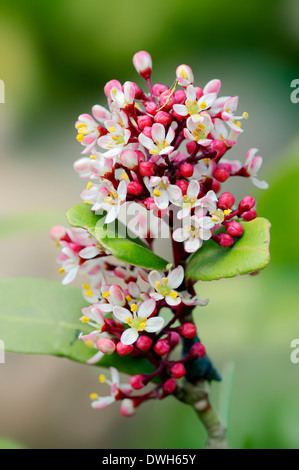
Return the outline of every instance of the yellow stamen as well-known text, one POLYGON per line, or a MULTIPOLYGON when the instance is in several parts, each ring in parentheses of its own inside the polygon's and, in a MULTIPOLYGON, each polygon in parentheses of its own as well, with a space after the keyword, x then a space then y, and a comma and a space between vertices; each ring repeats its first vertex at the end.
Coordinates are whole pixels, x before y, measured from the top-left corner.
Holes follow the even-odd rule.
POLYGON ((155 195, 153 196, 160 197, 161 196, 161 192, 157 189, 155 189, 153 193, 155 195))
POLYGON ((106 298, 110 296, 110 294, 108 290, 107 292, 105 292, 101 295, 105 298, 106 298))
POLYGON ((84 324, 89 322, 90 320, 88 317, 84 316, 81 318, 81 322, 84 324))
POLYGON ((240 121, 237 121, 236 125, 240 128, 241 128, 242 124, 240 121))
POLYGON ((59 270, 60 275, 61 274, 64 274, 65 272, 65 270, 62 266, 59 270))
POLYGON ((149 149, 149 153, 153 155, 158 155, 159 153, 159 151, 155 149, 151 149, 150 151, 149 149))
POLYGON ((110 132, 115 132, 116 130, 117 129, 113 126, 111 127, 109 127, 108 130, 110 132))
POLYGON ((160 282, 159 281, 155 281, 155 286, 156 290, 158 290, 160 286, 160 282))
POLYGON ((147 326, 145 321, 142 321, 139 326, 140 329, 143 330, 145 330, 143 329, 147 326))
POLYGON ((131 310, 132 312, 136 312, 138 308, 137 306, 138 305, 134 303, 134 304, 131 305, 131 310))
POLYGON ((229 215, 232 211, 231 209, 226 209, 225 211, 224 209, 224 213, 225 215, 229 215))
POLYGON ((209 164, 210 162, 210 158, 205 158, 203 159, 206 164, 209 164))
POLYGON ((174 299, 176 299, 178 297, 178 293, 176 291, 172 291, 170 294, 170 296, 174 299))
POLYGON ((92 182, 88 182, 86 188, 88 190, 92 188, 94 186, 92 182))
POLYGON ((168 279, 164 277, 164 278, 161 279, 161 282, 162 286, 166 286, 168 283, 168 279))
POLYGON ((214 222, 218 222, 218 218, 214 216, 210 218, 212 219, 211 220, 214 222))
POLYGON ((88 204, 92 204, 91 201, 87 200, 85 200, 84 203, 88 204))
POLYGON ((183 197, 185 201, 188 201, 188 197, 189 196, 185 195, 183 197))
POLYGON ((129 178, 127 173, 125 172, 123 172, 121 176, 122 179, 127 180, 129 178))
POLYGON ((242 117, 245 117, 243 118, 248 119, 249 115, 248 112, 243 112, 242 117))
POLYGON ((85 290, 85 292, 86 296, 91 297, 94 295, 93 291, 89 289, 85 290))
POLYGON ((184 68, 182 68, 180 72, 181 78, 187 79, 188 77, 186 72, 184 68))
POLYGON ((94 155, 90 155, 90 160, 96 160, 96 156, 94 155))
POLYGON ((131 317, 127 316, 125 319, 128 325, 132 324, 132 320, 131 317))
POLYGON ((91 340, 87 340, 86 342, 85 340, 85 343, 88 347, 93 348, 94 345, 92 341, 91 340))
POLYGON ((132 299, 133 298, 129 295, 127 295, 126 298, 127 302, 130 302, 132 299))
POLYGON ((172 263, 169 263, 168 265, 167 263, 166 270, 170 270, 172 267, 172 263))
POLYGON ((200 103, 200 107, 201 109, 205 109, 207 106, 206 102, 204 101, 200 103))
POLYGON ((83 133, 79 133, 76 137, 76 139, 80 142, 82 142, 84 139, 84 134, 83 133))
POLYGON ((99 382, 101 383, 105 383, 106 382, 106 378, 104 374, 100 374, 99 377, 99 382))
POLYGON ((90 285, 88 284, 83 284, 82 287, 87 290, 90 289, 90 285))
POLYGON ((91 393, 90 396, 90 400, 94 401, 95 400, 100 396, 96 393, 91 393))

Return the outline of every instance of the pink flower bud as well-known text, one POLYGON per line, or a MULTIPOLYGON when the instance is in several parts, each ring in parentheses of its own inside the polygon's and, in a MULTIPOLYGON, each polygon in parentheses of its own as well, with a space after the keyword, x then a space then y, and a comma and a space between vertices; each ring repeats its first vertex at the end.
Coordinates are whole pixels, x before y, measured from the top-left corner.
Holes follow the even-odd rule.
MULTIPOLYGON (((89 178, 89 176, 88 172, 90 172, 90 161, 88 158, 84 157, 76 161, 73 165, 74 170, 79 173, 87 172, 87 178, 89 178)), ((83 175, 82 176, 83 178, 83 175)))
POLYGON ((175 331, 172 331, 170 334, 170 347, 173 348, 179 344, 180 343, 180 339, 181 339, 179 334, 175 331))
POLYGON ((230 174, 225 168, 222 167, 218 167, 214 170, 213 174, 214 178, 215 178, 220 182, 224 182, 229 178, 230 174))
POLYGON ((143 130, 143 133, 146 137, 151 138, 152 138, 151 129, 153 128, 149 127, 145 127, 143 130))
POLYGON ((157 83, 153 85, 153 91, 154 95, 158 97, 165 91, 170 90, 168 89, 170 88, 165 85, 157 83))
POLYGON ((197 143, 194 141, 189 141, 188 143, 187 141, 186 148, 188 153, 191 154, 197 147, 197 143))
POLYGON ((118 80, 113 79, 106 83, 105 87, 104 88, 104 92, 107 98, 110 98, 110 94, 112 89, 115 88, 119 90, 121 90, 122 89, 121 84, 118 80))
POLYGON ((56 242, 61 240, 61 239, 66 233, 66 231, 64 227, 59 225, 55 226, 53 226, 50 231, 50 236, 52 239, 52 240, 56 241, 56 242))
POLYGON ((152 70, 152 59, 149 53, 145 51, 138 51, 133 57, 133 64, 137 72, 138 73, 146 80, 150 78, 152 70))
POLYGON ((242 218, 247 221, 250 221, 256 218, 257 217, 257 213, 254 209, 250 209, 252 210, 247 211, 242 214, 242 218))
POLYGON ((183 180, 178 180, 176 183, 176 184, 181 190, 183 195, 186 195, 188 187, 189 186, 187 181, 183 180))
POLYGON ((142 185, 138 182, 132 181, 128 184, 127 189, 128 194, 130 194, 137 197, 140 195, 143 190, 142 185))
POLYGON ((127 399, 123 399, 121 404, 120 411, 121 415, 126 417, 130 417, 131 416, 135 413, 135 409, 134 405, 133 400, 126 398, 127 399))
POLYGON ((176 101, 176 103, 180 104, 185 103, 186 99, 186 94, 184 90, 177 90, 174 94, 176 101))
POLYGON ((147 161, 148 162, 144 162, 140 163, 139 167, 139 171, 142 177, 143 176, 153 176, 155 173, 155 167, 156 167, 155 163, 147 161))
POLYGON ((176 70, 176 75, 179 85, 183 87, 186 87, 194 82, 194 77, 192 69, 187 65, 183 64, 179 66, 178 66, 176 70))
POLYGON ((235 221, 230 221, 225 225, 227 233, 232 236, 235 237, 241 237, 243 233, 244 229, 242 225, 239 223, 235 221))
POLYGON ((172 375, 175 379, 178 379, 182 377, 186 374, 186 371, 184 365, 180 363, 178 363, 173 366, 172 366, 170 370, 172 375))
POLYGON ((183 163, 179 168, 181 173, 183 177, 187 178, 192 177, 193 173, 194 173, 194 169, 192 164, 188 163, 183 163))
POLYGON ((245 196, 240 202, 238 207, 240 212, 244 212, 248 211, 254 207, 256 202, 255 203, 255 199, 251 196, 245 196))
POLYGON ((127 168, 131 170, 135 170, 138 166, 138 156, 136 152, 134 150, 130 149, 126 149, 121 153, 120 158, 121 163, 127 168))
POLYGON ((154 350, 159 356, 163 356, 166 354, 170 351, 170 347, 167 341, 165 340, 160 340, 155 344, 154 349, 154 350))
POLYGON ((105 354, 110 355, 114 353, 116 348, 115 344, 111 339, 107 338, 101 338, 97 343, 97 347, 101 352, 105 354))
POLYGON ((197 330, 196 326, 192 323, 184 323, 179 329, 181 335, 186 338, 191 339, 195 337, 197 330))
POLYGON ((153 341, 152 339, 145 335, 141 335, 137 340, 136 345, 141 351, 146 352, 151 348, 153 341))
POLYGON ((213 141, 211 145, 211 149, 216 152, 216 156, 219 157, 223 156, 226 152, 227 151, 227 147, 225 143, 221 140, 217 139, 213 141))
POLYGON ((159 98, 160 107, 163 106, 163 110, 166 111, 172 110, 171 109, 176 102, 175 96, 173 95, 170 96, 171 92, 172 91, 168 90, 162 93, 159 98))
POLYGON ((114 284, 109 288, 110 298, 113 303, 113 305, 122 306, 124 306, 126 302, 125 295, 121 286, 117 285, 118 284, 114 284))
POLYGON ((177 385, 175 379, 168 379, 163 385, 163 389, 164 393, 168 394, 172 394, 175 390, 177 385))
POLYGON ((216 194, 220 191, 221 187, 221 185, 217 179, 213 179, 212 184, 212 189, 216 194))
POLYGON ((133 350, 134 349, 132 345, 124 345, 123 343, 119 342, 118 344, 117 342, 116 349, 117 351, 120 356, 124 356, 130 354, 133 350))
POLYGON ((203 90, 201 90, 203 89, 199 87, 195 87, 196 99, 199 100, 204 94, 203 90))
POLYGON ((166 127, 167 126, 171 124, 172 120, 172 116, 168 113, 164 111, 158 111, 154 118, 155 123, 159 123, 166 127))
POLYGON ((135 375, 130 378, 130 384, 134 390, 138 390, 143 388, 145 386, 143 382, 144 377, 143 376, 142 374, 138 374, 140 375, 135 375))
POLYGON ((230 209, 233 205, 235 201, 235 200, 234 196, 231 193, 225 192, 219 197, 218 204, 218 208, 222 209, 220 210, 225 210, 230 209))
POLYGON ((158 109, 158 105, 157 107, 156 103, 152 102, 148 102, 147 104, 146 102, 145 109, 146 113, 150 114, 151 115, 155 115, 158 109))
POLYGON ((146 127, 151 127, 152 125, 152 121, 151 117, 147 115, 143 115, 138 117, 137 120, 138 127, 142 130, 146 127))
POLYGON ((197 358, 197 359, 205 356, 206 353, 205 348, 203 344, 199 342, 196 342, 191 348, 189 353, 193 358, 197 358))
POLYGON ((154 198, 152 197, 148 197, 150 198, 146 198, 143 202, 144 206, 148 209, 146 210, 151 210, 155 209, 156 205, 155 204, 154 198))
POLYGON ((220 233, 220 234, 213 236, 213 240, 219 245, 223 247, 229 247, 233 245, 234 243, 234 239, 231 235, 224 233, 220 233))

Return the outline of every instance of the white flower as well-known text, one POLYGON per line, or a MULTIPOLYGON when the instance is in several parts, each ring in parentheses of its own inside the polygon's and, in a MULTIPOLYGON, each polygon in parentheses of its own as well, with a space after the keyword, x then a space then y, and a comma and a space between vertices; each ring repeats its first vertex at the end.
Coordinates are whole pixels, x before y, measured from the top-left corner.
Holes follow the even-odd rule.
POLYGON ((186 98, 185 105, 179 104, 174 104, 173 108, 176 113, 181 116, 191 116, 191 119, 195 122, 200 121, 200 113, 205 110, 211 107, 214 103, 217 97, 217 93, 209 93, 205 94, 197 101, 195 88, 191 85, 189 85, 186 90, 186 98))
POLYGON ((183 64, 179 66, 178 66, 176 70, 176 75, 178 82, 179 85, 185 88, 187 87, 194 82, 194 77, 192 69, 187 65, 183 64))
POLYGON ((234 112, 236 111, 238 104, 238 100, 239 100, 238 96, 237 96, 229 98, 224 104, 223 107, 223 111, 221 116, 223 120, 227 122, 228 125, 234 132, 239 133, 243 132, 243 129, 241 129, 241 124, 240 120, 244 118, 247 119, 248 117, 248 113, 244 112, 241 116, 234 116, 234 112))
POLYGON ((160 317, 147 318, 152 314, 156 307, 156 303, 154 299, 150 299, 141 303, 138 308, 136 304, 131 305, 131 311, 125 308, 116 305, 113 309, 113 313, 115 317, 123 323, 126 323, 130 328, 126 329, 123 333, 121 337, 121 342, 126 345, 132 344, 138 339, 140 331, 145 331, 152 333, 156 332, 162 329, 164 325, 164 319, 160 317))
POLYGON ((179 199, 182 195, 181 191, 179 187, 175 185, 171 185, 168 177, 163 176, 162 178, 154 176, 150 178, 148 185, 149 187, 153 187, 155 188, 153 192, 154 201, 158 208, 162 210, 168 208, 169 202, 173 202, 179 199))
POLYGON ((103 154, 107 158, 111 158, 119 155, 128 142, 131 134, 129 130, 124 128, 119 124, 116 121, 110 120, 105 121, 105 126, 110 133, 99 138, 97 142, 99 146, 104 149, 109 150, 103 154))
POLYGON ((199 200, 197 198, 200 189, 200 185, 199 184, 196 180, 192 180, 189 184, 186 195, 185 195, 178 201, 173 203, 181 207, 181 209, 177 214, 177 218, 179 219, 183 219, 190 215, 191 210, 199 204, 199 200))
MULTIPOLYGON (((80 319, 83 324, 88 324, 94 328, 96 328, 98 333, 101 332, 102 328, 104 324, 104 316, 112 311, 112 307, 110 304, 98 302, 90 306, 82 309, 82 315, 80 319)), ((80 339, 87 340, 87 336, 81 336, 80 339)))
POLYGON ((91 394, 90 397, 92 401, 92 407, 95 409, 102 409, 108 406, 116 401, 119 391, 123 391, 128 394, 131 393, 132 389, 129 385, 120 385, 119 375, 118 371, 114 367, 110 367, 111 380, 107 380, 104 374, 99 375, 99 379, 100 383, 107 383, 110 387, 110 395, 105 397, 100 397, 96 394, 91 394))
POLYGON ((170 127, 165 138, 165 127, 159 123, 154 123, 151 130, 152 139, 148 138, 142 133, 139 135, 138 139, 141 145, 148 149, 150 154, 155 155, 166 155, 171 153, 174 147, 170 145, 173 140, 175 136, 174 130, 170 127))
POLYGON ((254 185, 261 189, 267 189, 269 184, 265 181, 261 181, 256 178, 258 172, 261 167, 263 159, 259 156, 256 156, 258 149, 254 148, 251 148, 247 153, 245 161, 245 165, 248 173, 254 185))
POLYGON ((214 169, 213 161, 212 160, 208 158, 204 158, 198 162, 194 165, 194 171, 192 177, 193 178, 200 182, 204 181, 207 178, 212 178, 212 174, 214 169))
POLYGON ((184 270, 182 266, 178 266, 169 273, 167 277, 162 277, 158 271, 151 271, 148 278, 150 285, 154 288, 156 292, 150 293, 150 297, 151 297, 157 301, 165 298, 166 303, 171 306, 175 306, 181 304, 181 299, 179 295, 175 290, 177 288, 182 284, 184 277, 184 270))
POLYGON ((216 211, 217 209, 217 202, 218 200, 216 195, 214 191, 210 190, 205 196, 198 200, 197 207, 195 211, 195 214, 199 216, 200 215, 202 215, 204 211, 207 211, 211 213, 216 211))
POLYGON ((223 120, 216 118, 214 121, 214 128, 212 131, 212 135, 214 139, 218 139, 224 141, 227 145, 231 146, 236 144, 237 143, 237 139, 240 132, 237 132, 232 129, 227 127, 224 122, 223 120))
POLYGON ((173 233, 173 239, 178 242, 184 242, 184 247, 186 252, 192 253, 198 250, 202 245, 204 240, 210 239, 212 235, 211 229, 215 224, 210 217, 204 216, 206 217, 191 216, 191 225, 187 225, 182 228, 176 229, 173 233))
POLYGON ((94 146, 100 134, 99 129, 98 131, 99 122, 103 123, 106 120, 111 118, 111 113, 103 107, 99 105, 95 105, 92 109, 92 113, 94 118, 88 114, 83 114, 79 116, 75 126, 78 132, 77 139, 85 148, 82 153, 84 154, 89 152, 94 146))
POLYGON ((213 124, 211 118, 209 114, 204 112, 199 115, 199 119, 195 122, 190 116, 187 120, 187 128, 184 129, 184 134, 185 138, 190 140, 195 141, 200 145, 204 146, 208 146, 212 141, 211 139, 207 139, 208 134, 210 133, 213 128, 213 124))
POLYGON ((100 186, 96 184, 89 184, 85 190, 81 192, 81 197, 87 202, 93 204, 91 210, 96 211, 104 210, 108 212, 104 223, 109 223, 113 221, 117 218, 121 206, 126 200, 127 190, 127 186, 125 180, 121 180, 116 191, 111 182, 107 180, 101 182, 106 186, 100 186))
POLYGON ((135 94, 135 90, 133 84, 130 82, 125 82, 123 89, 124 91, 119 90, 115 87, 111 89, 110 95, 113 102, 114 103, 121 109, 125 108, 130 105, 134 103, 135 94))

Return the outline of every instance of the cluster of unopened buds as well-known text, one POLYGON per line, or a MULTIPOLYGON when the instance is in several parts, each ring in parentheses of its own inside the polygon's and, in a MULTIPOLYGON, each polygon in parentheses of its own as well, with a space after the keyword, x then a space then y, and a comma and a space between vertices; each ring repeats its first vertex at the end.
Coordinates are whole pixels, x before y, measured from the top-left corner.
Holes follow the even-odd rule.
MULTIPOLYGON (((183 264, 186 257, 199 249, 205 241, 211 239, 222 247, 231 247, 243 233, 242 220, 249 221, 257 217, 254 198, 249 195, 236 204, 233 194, 221 191, 221 184, 233 176, 249 178, 258 188, 267 188, 267 183, 256 178, 263 161, 254 148, 248 151, 244 164, 224 158, 227 151, 235 145, 239 134, 243 132, 241 120, 249 118, 247 112, 237 115, 238 97, 219 96, 221 80, 213 79, 203 87, 195 86, 192 69, 186 65, 177 66, 173 87, 151 81, 152 65, 151 55, 143 51, 134 54, 133 63, 140 76, 144 78, 148 89, 144 92, 134 81, 123 84, 113 79, 105 85, 104 89, 109 109, 97 104, 92 109, 92 115, 82 113, 76 123, 77 139, 83 146, 83 156, 74 165, 75 170, 89 182, 81 194, 83 201, 91 205, 91 210, 98 214, 105 212, 105 223, 112 223, 129 204, 137 204, 142 211, 152 212, 158 220, 167 220, 173 242, 174 266, 169 265, 164 273, 117 262, 85 229, 54 227, 50 235, 63 248, 58 260, 61 265, 60 272, 64 274, 63 284, 70 284, 81 271, 86 277, 82 295, 91 305, 82 311, 81 323, 90 325, 92 332, 78 337, 97 352, 88 363, 98 363, 104 355, 131 355, 137 358, 146 356, 154 371, 132 376, 128 385, 120 385, 118 371, 111 367, 110 395, 106 398, 91 394, 93 408, 102 408, 118 400, 122 400, 121 409, 122 415, 131 415, 142 402, 154 398, 161 399, 175 392, 178 380, 185 376, 187 364, 204 356, 205 349, 197 337, 196 327, 186 314, 197 305, 206 305, 207 301, 196 298, 192 280, 185 280, 183 264), (172 357, 173 349, 185 339, 194 340, 188 353, 180 359, 172 357), (166 307, 172 311, 172 317, 167 323, 160 311, 166 307), (146 391, 135 393, 146 387, 146 391)), ((150 248, 154 230, 145 225, 141 215, 139 221, 141 231, 150 248)), ((101 374, 100 382, 107 380, 101 374)))

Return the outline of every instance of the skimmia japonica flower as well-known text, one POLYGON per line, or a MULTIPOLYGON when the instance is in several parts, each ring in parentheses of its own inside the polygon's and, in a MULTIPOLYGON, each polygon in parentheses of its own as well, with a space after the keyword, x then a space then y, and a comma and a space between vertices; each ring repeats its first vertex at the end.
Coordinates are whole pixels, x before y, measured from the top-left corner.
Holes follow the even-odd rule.
POLYGON ((243 235, 243 222, 256 219, 256 201, 249 195, 237 203, 232 193, 222 190, 222 184, 232 177, 244 177, 260 188, 266 189, 268 183, 259 180, 257 174, 263 161, 255 147, 249 150, 242 163, 228 159, 226 154, 237 142, 249 113, 237 111, 238 97, 220 96, 221 81, 213 78, 206 84, 198 84, 191 68, 184 64, 178 66, 175 75, 169 79, 173 86, 152 82, 152 58, 146 51, 140 51, 132 58, 135 68, 146 84, 146 90, 133 82, 121 83, 115 79, 105 84, 106 106, 94 105, 90 114, 82 113, 76 122, 77 138, 82 147, 82 157, 75 162, 74 169, 88 183, 80 195, 94 217, 104 215, 104 224, 112 224, 133 205, 141 210, 136 218, 139 236, 152 251, 153 238, 158 238, 162 222, 168 226, 173 248, 173 262, 162 269, 150 269, 143 263, 117 261, 117 254, 99 237, 95 229, 54 227, 50 235, 61 249, 58 261, 64 284, 69 284, 82 274, 82 295, 90 305, 82 309, 80 320, 89 330, 79 335, 79 339, 93 350, 89 363, 98 363, 105 356, 131 356, 133 361, 146 357, 151 368, 131 377, 129 385, 120 385, 118 370, 111 366, 111 381, 100 375, 100 382, 109 384, 111 394, 100 398, 97 393, 90 394, 93 408, 100 409, 117 401, 121 401, 121 413, 129 417, 141 403, 151 399, 160 399, 177 392, 180 379, 185 376, 190 381, 215 378, 191 315, 193 307, 206 305, 208 301, 199 299, 194 289, 195 281, 185 275, 186 258, 201 249, 208 242, 231 248, 243 235), (154 214, 157 225, 147 225, 148 213, 154 214), (174 351, 179 345, 184 346, 180 357, 174 351), (165 310, 172 315, 165 317, 165 310), (205 367, 200 366, 205 359, 205 367))

